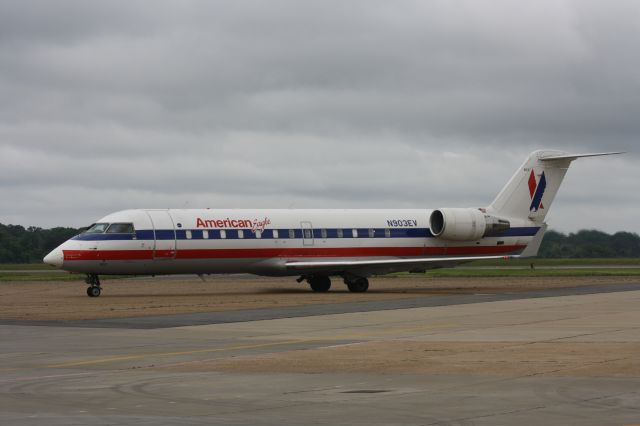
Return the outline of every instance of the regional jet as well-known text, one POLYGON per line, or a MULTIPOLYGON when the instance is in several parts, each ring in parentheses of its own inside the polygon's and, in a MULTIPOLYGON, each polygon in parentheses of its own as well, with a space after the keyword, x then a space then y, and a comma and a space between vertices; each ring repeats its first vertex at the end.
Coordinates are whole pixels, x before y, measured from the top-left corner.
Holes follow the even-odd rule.
POLYGON ((87 274, 87 295, 94 298, 101 294, 100 275, 214 274, 227 273, 246 273, 268 276, 296 276, 298 282, 306 281, 314 292, 327 292, 331 286, 331 277, 340 277, 350 292, 366 292, 369 287, 368 278, 373 275, 404 271, 423 272, 429 269, 453 266, 475 260, 536 256, 547 226, 544 220, 571 162, 579 158, 615 154, 619 153, 569 154, 549 149, 532 152, 489 206, 478 208, 399 209, 141 209, 120 211, 103 217, 83 232, 60 245, 44 258, 45 263, 70 272, 87 274))

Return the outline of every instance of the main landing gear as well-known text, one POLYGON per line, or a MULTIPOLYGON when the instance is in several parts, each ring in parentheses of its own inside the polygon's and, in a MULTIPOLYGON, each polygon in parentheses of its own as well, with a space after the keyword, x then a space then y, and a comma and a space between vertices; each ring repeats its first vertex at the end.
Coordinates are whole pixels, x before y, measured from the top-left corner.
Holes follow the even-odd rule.
POLYGON ((85 281, 89 286, 87 289, 87 295, 90 297, 99 297, 101 293, 100 281, 97 274, 87 274, 85 281))
POLYGON ((321 275, 317 275, 308 278, 307 280, 309 284, 311 289, 315 292, 328 292, 331 286, 331 281, 329 277, 321 275))
MULTIPOLYGON (((314 275, 310 276, 302 276, 296 280, 299 282, 307 281, 312 291, 317 292, 327 292, 331 287, 331 281, 329 277, 325 275, 314 275)), ((345 277, 344 282, 347 286, 350 292, 354 292, 358 293, 367 291, 369 287, 368 279, 363 277, 345 277)))
POLYGON ((345 278, 344 281, 348 288, 350 292, 354 292, 358 293, 367 291, 369 287, 369 283, 367 278, 361 277, 357 277, 359 278, 349 279, 345 278))

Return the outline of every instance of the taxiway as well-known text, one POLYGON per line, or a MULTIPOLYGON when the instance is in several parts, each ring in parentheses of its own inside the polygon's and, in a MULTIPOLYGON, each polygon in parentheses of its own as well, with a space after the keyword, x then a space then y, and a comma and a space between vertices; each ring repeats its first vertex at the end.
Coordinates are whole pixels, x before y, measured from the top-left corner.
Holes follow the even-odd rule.
POLYGON ((628 425, 640 423, 640 288, 629 283, 612 286, 502 294, 443 295, 428 303, 409 299, 339 304, 318 304, 293 308, 255 309, 253 313, 217 313, 231 316, 232 320, 222 321, 203 313, 116 320, 110 319, 63 323, 52 321, 36 325, 4 321, 0 328, 0 425, 102 425, 307 424, 534 425, 545 424, 628 425))

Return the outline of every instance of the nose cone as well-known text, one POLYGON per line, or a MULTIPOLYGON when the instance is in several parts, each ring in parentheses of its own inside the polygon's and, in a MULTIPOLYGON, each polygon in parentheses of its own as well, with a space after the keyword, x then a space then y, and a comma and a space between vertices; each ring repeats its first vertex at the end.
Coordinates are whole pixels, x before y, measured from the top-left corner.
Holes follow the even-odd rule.
POLYGON ((47 255, 44 257, 43 262, 49 265, 53 266, 57 268, 61 268, 63 264, 64 256, 63 257, 63 252, 60 248, 56 248, 47 255))

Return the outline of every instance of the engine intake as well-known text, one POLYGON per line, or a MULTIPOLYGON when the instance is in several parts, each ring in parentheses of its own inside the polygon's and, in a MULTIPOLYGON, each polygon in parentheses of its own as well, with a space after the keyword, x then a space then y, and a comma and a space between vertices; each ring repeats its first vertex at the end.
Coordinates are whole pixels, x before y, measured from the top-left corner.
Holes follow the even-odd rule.
POLYGON ((431 232, 435 237, 446 240, 459 241, 470 241, 477 240, 481 238, 498 234, 507 230, 510 228, 510 221, 490 215, 478 209, 466 208, 441 208, 433 211, 429 219, 430 228, 431 232))

